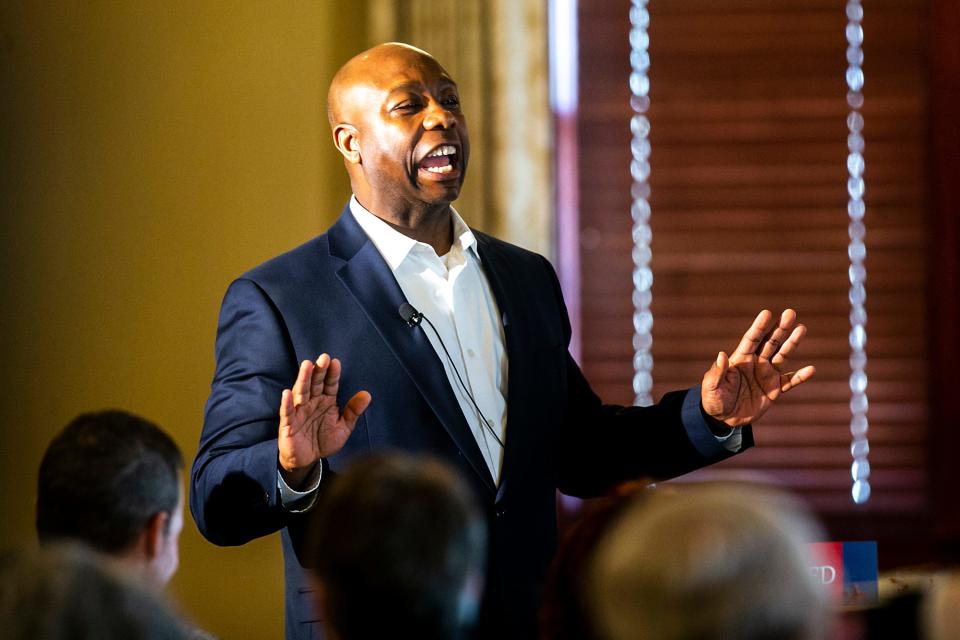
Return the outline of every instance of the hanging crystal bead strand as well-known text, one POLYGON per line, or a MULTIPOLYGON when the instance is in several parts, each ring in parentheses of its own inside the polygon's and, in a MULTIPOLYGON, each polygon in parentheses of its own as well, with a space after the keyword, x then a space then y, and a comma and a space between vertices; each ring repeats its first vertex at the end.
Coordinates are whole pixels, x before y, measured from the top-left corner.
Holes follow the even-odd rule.
POLYGON ((636 405, 643 406, 652 404, 653 367, 652 344, 652 331, 653 317, 650 309, 652 298, 651 242, 650 213, 649 159, 651 149, 649 140, 650 124, 646 114, 649 107, 649 39, 648 30, 650 18, 646 0, 633 0, 630 13, 631 74, 629 80, 631 92, 631 104, 634 114, 631 119, 632 150, 631 173, 633 179, 631 212, 634 268, 632 275, 633 284, 634 366, 633 388, 636 405))
POLYGON ((862 92, 864 82, 863 65, 863 8, 860 0, 849 0, 846 6, 847 25, 846 36, 848 43, 846 81, 848 87, 847 100, 850 109, 847 119, 849 132, 847 166, 849 175, 847 183, 849 227, 849 300, 851 305, 849 342, 851 350, 850 361, 851 416, 850 429, 852 438, 851 453, 853 459, 851 470, 853 484, 851 493, 854 503, 863 504, 869 500, 871 491, 869 480, 870 473, 867 413, 868 409, 866 364, 867 316, 865 307, 866 295, 866 270, 864 264, 866 255, 864 218, 866 210, 864 200, 865 184, 863 175, 865 170, 863 129, 864 121, 861 111, 864 100, 862 92))

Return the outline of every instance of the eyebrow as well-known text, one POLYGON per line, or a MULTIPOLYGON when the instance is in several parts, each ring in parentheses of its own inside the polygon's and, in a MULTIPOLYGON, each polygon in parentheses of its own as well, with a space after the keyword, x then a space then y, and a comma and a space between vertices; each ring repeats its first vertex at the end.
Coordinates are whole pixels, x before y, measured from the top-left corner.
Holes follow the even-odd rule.
MULTIPOLYGON (((389 93, 391 94, 400 91, 410 91, 418 93, 424 89, 424 84, 419 82, 403 82, 390 88, 389 93)), ((443 76, 437 84, 438 87, 442 89, 447 88, 453 88, 454 90, 458 90, 457 84, 453 80, 443 76)))

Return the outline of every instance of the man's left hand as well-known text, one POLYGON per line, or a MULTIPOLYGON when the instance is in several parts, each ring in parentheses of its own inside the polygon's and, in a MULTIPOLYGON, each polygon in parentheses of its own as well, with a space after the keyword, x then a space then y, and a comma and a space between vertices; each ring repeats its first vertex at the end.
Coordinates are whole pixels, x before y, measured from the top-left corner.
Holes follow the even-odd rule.
POLYGON ((713 365, 704 375, 701 387, 701 403, 706 413, 732 427, 755 422, 766 412, 779 395, 803 383, 814 375, 815 367, 811 365, 788 371, 787 360, 806 333, 806 326, 796 323, 796 313, 790 308, 782 313, 779 323, 771 330, 774 315, 766 309, 759 314, 731 356, 721 351, 713 365))

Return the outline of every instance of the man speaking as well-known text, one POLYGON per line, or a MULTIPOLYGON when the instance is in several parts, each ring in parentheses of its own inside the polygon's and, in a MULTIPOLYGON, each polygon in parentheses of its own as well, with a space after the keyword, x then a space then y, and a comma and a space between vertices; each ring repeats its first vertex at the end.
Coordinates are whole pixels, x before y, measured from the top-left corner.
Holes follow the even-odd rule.
MULTIPOLYGON (((216 343, 216 369, 192 477, 191 510, 202 533, 215 544, 234 545, 281 530, 285 562, 287 638, 317 637, 319 630, 300 556, 306 514, 323 488, 354 456, 393 449, 437 456, 453 466, 470 485, 487 514, 490 530, 485 594, 479 620, 481 638, 534 638, 541 585, 556 544, 555 490, 577 496, 595 496, 627 478, 671 478, 731 455, 753 444, 750 427, 780 394, 812 377, 813 366, 787 372, 786 360, 806 332, 789 309, 777 320, 763 310, 730 356, 719 352, 697 388, 667 394, 652 407, 614 407, 600 402, 567 350, 571 330, 557 279, 547 259, 470 229, 452 207, 465 178, 471 148, 456 83, 431 55, 407 45, 389 42, 360 54, 340 68, 329 89, 328 110, 335 146, 344 159, 354 196, 328 232, 246 273, 231 284, 222 303, 216 343)), ((369 602, 370 615, 377 615, 377 602, 369 602)))

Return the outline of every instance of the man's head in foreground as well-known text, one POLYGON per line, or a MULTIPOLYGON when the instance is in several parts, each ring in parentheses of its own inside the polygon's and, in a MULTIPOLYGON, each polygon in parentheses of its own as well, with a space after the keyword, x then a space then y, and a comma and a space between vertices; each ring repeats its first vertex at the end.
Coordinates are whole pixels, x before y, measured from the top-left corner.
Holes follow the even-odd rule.
POLYGON ((141 580, 134 578, 118 560, 104 556, 84 546, 53 544, 38 550, 0 552, 0 639, 9 640, 187 640, 196 636, 154 589, 146 587, 141 580))
POLYGON ((825 591, 814 582, 811 569, 815 564, 806 543, 821 539, 819 527, 809 514, 785 493, 729 483, 682 487, 675 492, 659 490, 632 505, 600 539, 592 560, 587 587, 587 598, 595 627, 604 639, 623 640, 642 638, 649 640, 810 640, 826 637, 827 607, 825 591))
POLYGON ((401 218, 412 212, 446 208, 460 194, 469 156, 469 141, 456 83, 436 60, 426 52, 403 43, 385 43, 372 48, 354 57, 341 68, 332 80, 328 95, 328 115, 336 147, 343 157, 354 193, 362 205, 380 217, 401 218))
POLYGON ((153 584, 165 585, 175 572, 179 561, 178 542, 183 523, 182 455, 173 440, 157 426, 137 416, 114 410, 80 415, 52 440, 44 456, 39 469, 36 525, 40 542, 77 541, 118 559, 153 584))
POLYGON ((346 640, 395 636, 401 629, 403 636, 426 640, 455 639, 474 622, 477 612, 485 560, 486 525, 467 486, 447 467, 435 460, 398 454, 372 457, 357 461, 330 483, 313 514, 311 558, 321 612, 331 637, 346 640))

